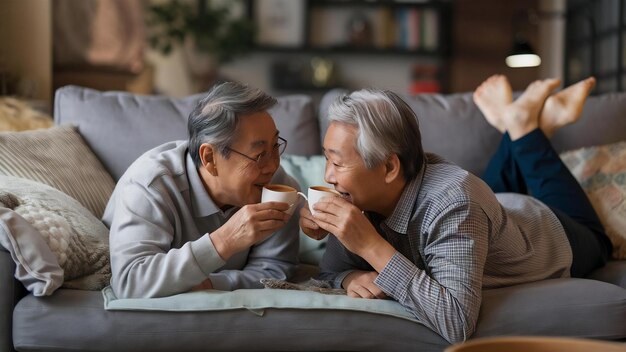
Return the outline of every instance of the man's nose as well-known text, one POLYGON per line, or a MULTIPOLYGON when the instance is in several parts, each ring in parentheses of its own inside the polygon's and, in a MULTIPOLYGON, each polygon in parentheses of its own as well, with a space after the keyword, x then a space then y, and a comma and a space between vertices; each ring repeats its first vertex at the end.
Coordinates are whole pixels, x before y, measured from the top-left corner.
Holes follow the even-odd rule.
POLYGON ((332 167, 326 166, 325 171, 324 177, 324 181, 329 184, 336 184, 335 175, 334 177, 334 172, 332 169, 332 167))
POLYGON ((280 158, 271 158, 261 169, 262 174, 263 173, 272 173, 276 172, 280 165, 280 158))

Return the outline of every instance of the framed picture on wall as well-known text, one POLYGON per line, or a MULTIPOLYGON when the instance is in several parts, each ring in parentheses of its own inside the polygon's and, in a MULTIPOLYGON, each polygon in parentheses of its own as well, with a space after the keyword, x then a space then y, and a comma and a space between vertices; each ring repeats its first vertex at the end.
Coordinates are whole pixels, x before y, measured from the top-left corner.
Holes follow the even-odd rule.
POLYGON ((305 0, 256 0, 254 3, 254 17, 258 27, 257 40, 257 44, 261 46, 298 47, 304 45, 305 37, 305 15, 306 5, 305 0))

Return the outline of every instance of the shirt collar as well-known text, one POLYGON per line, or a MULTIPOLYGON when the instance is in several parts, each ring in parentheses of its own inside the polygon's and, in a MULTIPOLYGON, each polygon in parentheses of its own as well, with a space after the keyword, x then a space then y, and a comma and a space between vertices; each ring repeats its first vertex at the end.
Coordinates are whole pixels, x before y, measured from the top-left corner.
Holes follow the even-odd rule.
POLYGON ((405 185, 401 196, 392 213, 384 222, 384 224, 396 233, 407 234, 410 220, 411 219, 416 200, 420 190, 426 167, 426 158, 424 158, 420 171, 415 178, 405 185))
MULTIPOLYGON (((190 196, 193 210, 196 217, 204 217, 218 213, 222 213, 222 215, 226 215, 214 202, 209 195, 205 188, 198 171, 189 152, 186 152, 186 164, 187 176, 190 188, 190 196)), ((229 213, 230 209, 226 212, 229 213)))

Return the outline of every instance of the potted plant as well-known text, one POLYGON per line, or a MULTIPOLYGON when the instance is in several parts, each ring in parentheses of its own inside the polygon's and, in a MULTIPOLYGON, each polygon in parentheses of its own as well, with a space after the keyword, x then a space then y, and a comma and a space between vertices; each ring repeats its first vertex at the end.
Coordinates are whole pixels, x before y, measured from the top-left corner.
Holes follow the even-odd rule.
POLYGON ((244 54, 250 51, 254 44, 255 27, 254 22, 246 17, 236 19, 231 13, 231 6, 236 3, 232 1, 224 1, 219 4, 213 3, 209 0, 184 1, 178 0, 172 0, 149 5, 147 23, 151 31, 148 39, 151 46, 165 55, 169 54, 177 44, 182 45, 186 60, 193 74, 199 77, 214 74, 218 64, 228 62, 236 56, 244 54))

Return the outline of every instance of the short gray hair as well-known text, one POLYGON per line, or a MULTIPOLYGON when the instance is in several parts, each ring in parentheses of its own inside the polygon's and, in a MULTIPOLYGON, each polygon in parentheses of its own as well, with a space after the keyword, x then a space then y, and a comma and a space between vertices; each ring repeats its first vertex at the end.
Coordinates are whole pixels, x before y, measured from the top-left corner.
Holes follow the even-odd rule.
POLYGON ((405 180, 409 181, 413 179, 421 169, 424 157, 420 131, 417 117, 411 108, 396 94, 387 90, 365 89, 338 97, 330 106, 328 113, 329 121, 356 126, 358 130, 357 134, 356 149, 367 167, 371 169, 383 162, 392 154, 398 155, 402 167, 405 180))
POLYGON ((226 82, 213 86, 205 97, 200 100, 189 116, 188 121, 189 151, 197 168, 202 165, 199 153, 199 147, 204 143, 215 145, 219 153, 225 157, 229 156, 229 148, 235 136, 235 131, 239 123, 241 116, 268 110, 277 103, 276 99, 258 89, 234 82, 226 82))

